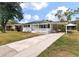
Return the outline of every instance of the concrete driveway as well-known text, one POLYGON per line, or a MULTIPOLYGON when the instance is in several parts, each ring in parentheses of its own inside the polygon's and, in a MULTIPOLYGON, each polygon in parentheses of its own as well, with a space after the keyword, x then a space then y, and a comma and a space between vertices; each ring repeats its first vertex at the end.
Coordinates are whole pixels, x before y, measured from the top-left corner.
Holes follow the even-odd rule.
POLYGON ((0 56, 5 57, 33 57, 37 56, 43 51, 47 48, 59 38, 63 35, 65 34, 63 33, 51 33, 53 34, 48 34, 35 37, 31 38, 30 38, 16 42, 12 43, 6 45, 0 46, 0 56))

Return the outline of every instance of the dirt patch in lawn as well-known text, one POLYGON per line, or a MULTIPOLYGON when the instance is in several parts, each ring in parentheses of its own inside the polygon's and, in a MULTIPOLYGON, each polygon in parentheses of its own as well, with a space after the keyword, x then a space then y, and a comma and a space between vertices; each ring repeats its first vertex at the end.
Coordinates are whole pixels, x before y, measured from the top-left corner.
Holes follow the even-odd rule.
POLYGON ((64 57, 70 57, 70 56, 74 57, 75 56, 71 53, 67 51, 59 51, 55 52, 51 52, 53 53, 49 54, 50 58, 51 56, 54 57, 58 57, 58 56, 62 57, 66 56, 64 57))

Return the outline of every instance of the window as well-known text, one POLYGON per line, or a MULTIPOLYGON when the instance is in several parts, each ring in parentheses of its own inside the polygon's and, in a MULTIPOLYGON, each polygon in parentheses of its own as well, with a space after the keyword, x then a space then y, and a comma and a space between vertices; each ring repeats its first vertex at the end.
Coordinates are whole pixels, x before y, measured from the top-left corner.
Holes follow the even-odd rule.
POLYGON ((50 28, 50 24, 46 24, 44 25, 39 25, 39 28, 50 28))
POLYGON ((50 28, 50 24, 49 25, 48 23, 47 28, 50 28))
POLYGON ((30 25, 24 25, 24 27, 30 27, 30 25))
POLYGON ((46 25, 43 25, 43 28, 46 28, 46 25))
POLYGON ((26 26, 29 27, 30 27, 30 25, 26 26))
POLYGON ((39 25, 39 28, 43 28, 43 25, 39 25))

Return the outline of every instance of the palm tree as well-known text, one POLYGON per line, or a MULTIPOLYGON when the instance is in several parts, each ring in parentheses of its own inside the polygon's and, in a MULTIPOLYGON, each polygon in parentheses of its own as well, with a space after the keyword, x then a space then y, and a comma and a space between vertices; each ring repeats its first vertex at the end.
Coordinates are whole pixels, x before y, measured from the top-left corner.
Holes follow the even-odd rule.
POLYGON ((20 4, 21 3, 15 2, 0 2, 0 20, 2 31, 3 32, 5 32, 5 27, 7 23, 10 19, 14 20, 16 18, 20 21, 22 19, 23 19, 22 7, 21 9, 20 4))

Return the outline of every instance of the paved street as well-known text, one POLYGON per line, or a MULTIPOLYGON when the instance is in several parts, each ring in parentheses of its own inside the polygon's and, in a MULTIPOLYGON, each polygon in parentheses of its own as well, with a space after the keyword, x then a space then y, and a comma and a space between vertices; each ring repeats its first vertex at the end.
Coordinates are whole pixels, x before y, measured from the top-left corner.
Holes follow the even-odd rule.
POLYGON ((37 56, 48 47, 53 43, 59 38, 63 35, 65 34, 63 33, 54 33, 50 34, 42 35, 36 37, 30 38, 23 40, 12 43, 6 45, 0 46, 0 56, 5 57, 36 57, 37 56))

